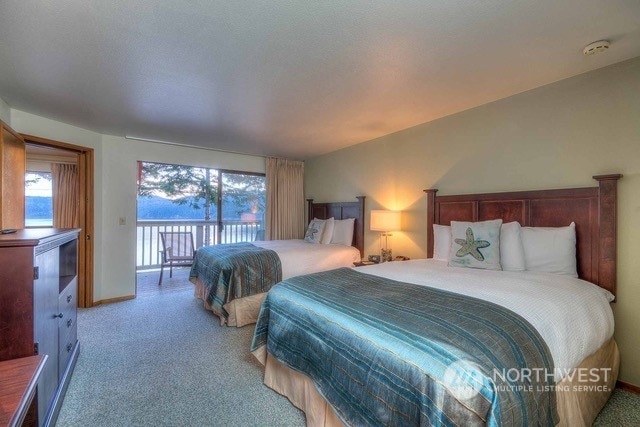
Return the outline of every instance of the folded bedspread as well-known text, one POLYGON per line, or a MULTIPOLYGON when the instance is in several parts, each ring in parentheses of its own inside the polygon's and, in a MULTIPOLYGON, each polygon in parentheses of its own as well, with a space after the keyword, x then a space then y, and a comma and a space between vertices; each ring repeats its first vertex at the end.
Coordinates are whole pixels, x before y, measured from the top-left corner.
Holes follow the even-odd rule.
POLYGON ((190 272, 190 281, 194 282, 199 281, 207 290, 206 302, 211 306, 213 312, 224 319, 228 319, 228 313, 223 306, 234 299, 266 292, 276 283, 282 279, 282 271, 280 259, 275 251, 258 247, 250 243, 229 244, 200 247, 196 252, 193 265, 190 272))
POLYGON ((336 270, 291 278, 273 287, 264 301, 253 339, 252 352, 267 345, 267 351, 281 363, 310 377, 318 390, 334 409, 337 415, 348 425, 555 425, 558 421, 553 375, 519 375, 520 368, 553 373, 553 360, 545 343, 534 328, 519 315, 496 304, 442 290, 398 282, 344 268, 336 270))

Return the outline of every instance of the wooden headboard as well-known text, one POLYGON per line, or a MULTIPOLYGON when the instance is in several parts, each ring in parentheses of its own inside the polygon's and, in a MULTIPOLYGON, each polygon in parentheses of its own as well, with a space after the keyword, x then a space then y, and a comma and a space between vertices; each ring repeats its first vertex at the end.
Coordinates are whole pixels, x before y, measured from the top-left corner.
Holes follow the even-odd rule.
POLYGON ((361 257, 364 257, 364 240, 365 196, 357 196, 358 202, 338 202, 314 203, 312 199, 307 199, 308 207, 308 223, 314 218, 323 219, 327 219, 332 217, 336 219, 342 219, 355 218, 354 231, 354 235, 352 245, 360 251, 361 257))
POLYGON ((449 225, 451 221, 481 221, 501 218, 504 222, 517 221, 523 226, 548 227, 568 226, 572 221, 576 224, 576 243, 578 274, 580 278, 596 284, 614 294, 616 289, 616 217, 617 181, 623 176, 621 174, 593 176, 598 183, 598 187, 479 194, 436 196, 438 189, 427 189, 428 217, 428 258, 432 258, 434 249, 433 224, 449 225))

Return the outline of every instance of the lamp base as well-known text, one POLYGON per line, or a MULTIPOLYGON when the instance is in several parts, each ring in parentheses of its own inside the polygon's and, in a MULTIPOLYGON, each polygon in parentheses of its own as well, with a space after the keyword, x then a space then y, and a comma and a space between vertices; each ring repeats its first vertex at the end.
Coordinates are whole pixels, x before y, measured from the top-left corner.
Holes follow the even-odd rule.
POLYGON ((381 262, 393 261, 392 260, 392 250, 390 249, 382 249, 381 252, 381 262))

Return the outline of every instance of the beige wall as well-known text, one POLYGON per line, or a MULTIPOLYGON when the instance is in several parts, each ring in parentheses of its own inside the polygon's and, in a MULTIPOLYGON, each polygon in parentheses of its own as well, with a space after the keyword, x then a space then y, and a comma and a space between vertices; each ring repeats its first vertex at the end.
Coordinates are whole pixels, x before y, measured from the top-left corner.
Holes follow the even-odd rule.
MULTIPOLYGON (((367 210, 379 208, 403 210, 403 231, 393 236, 393 253, 416 257, 426 257, 426 202, 422 189, 439 188, 439 194, 450 194, 586 186, 596 186, 591 175, 622 172, 625 176, 619 183, 618 301, 614 306, 616 321, 616 337, 622 353, 621 380, 640 385, 640 267, 635 243, 640 240, 640 129, 640 57, 636 59, 562 81, 332 153, 308 160, 305 166, 305 195, 320 200, 349 200, 360 193, 367 196, 367 210)), ((365 242, 367 254, 378 252, 378 235, 367 230, 365 242)))
POLYGON ((11 125, 10 110, 10 108, 2 98, 0 98, 0 120, 8 124, 9 125, 11 125))
POLYGON ((139 141, 133 141, 118 137, 100 134, 17 110, 11 110, 12 126, 16 131, 87 147, 94 148, 95 156, 95 272, 94 301, 133 295, 135 291, 136 205, 137 160, 141 160, 239 170, 264 173, 265 167, 264 157, 251 156, 139 141), (126 217, 126 225, 119 226, 119 217, 126 217))

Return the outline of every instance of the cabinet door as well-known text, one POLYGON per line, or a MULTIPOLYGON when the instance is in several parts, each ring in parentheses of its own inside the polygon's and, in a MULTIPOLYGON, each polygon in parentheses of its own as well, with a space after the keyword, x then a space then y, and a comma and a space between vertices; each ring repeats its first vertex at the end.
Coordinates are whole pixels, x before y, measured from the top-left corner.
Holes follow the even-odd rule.
POLYGON ((0 122, 0 167, 1 171, 0 184, 0 228, 4 229, 9 228, 24 229, 25 219, 25 184, 26 162, 26 150, 24 141, 19 135, 4 124, 0 122))
POLYGON ((34 334, 33 323, 33 290, 32 286, 33 280, 33 247, 25 246, 23 247, 0 247, 0 360, 6 360, 33 355, 34 334))
POLYGON ((35 256, 35 265, 38 269, 39 278, 34 281, 34 335, 40 354, 47 354, 49 358, 46 364, 38 385, 38 418, 40 422, 44 420, 50 404, 58 386, 58 329, 59 266, 59 252, 58 247, 35 256))

